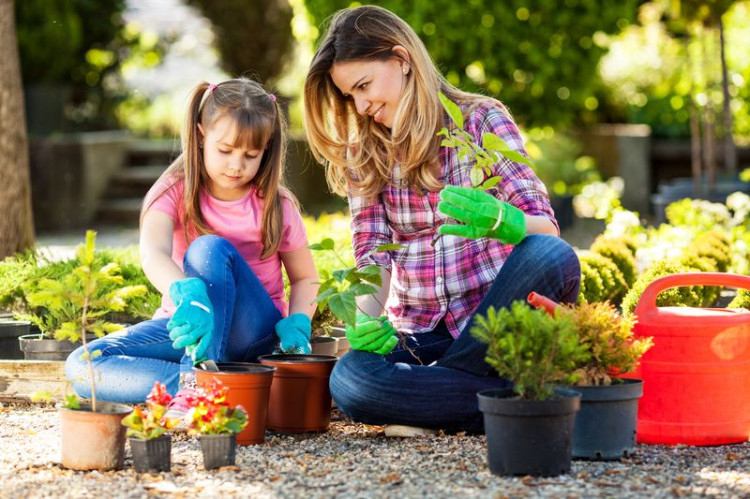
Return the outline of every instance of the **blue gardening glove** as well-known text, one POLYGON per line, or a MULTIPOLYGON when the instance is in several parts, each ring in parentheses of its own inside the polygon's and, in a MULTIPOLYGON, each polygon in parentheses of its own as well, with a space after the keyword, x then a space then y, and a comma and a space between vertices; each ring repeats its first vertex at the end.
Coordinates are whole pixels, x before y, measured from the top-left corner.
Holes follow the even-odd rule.
POLYGON ((173 348, 178 349, 186 348, 186 352, 192 357, 194 361, 204 360, 206 352, 211 341, 214 328, 214 315, 204 282, 198 278, 187 278, 173 282, 170 286, 169 291, 170 297, 177 307, 176 311, 168 323, 169 336, 173 343, 173 348))
POLYGON ((296 313, 282 319, 276 323, 275 328, 276 333, 280 340, 280 347, 283 353, 290 353, 311 354, 311 349, 310 339, 311 333, 311 320, 306 314, 300 313, 296 313))
POLYGON ((385 355, 391 352, 398 343, 398 339, 396 335, 396 330, 387 318, 383 316, 376 318, 363 314, 358 314, 356 318, 356 323, 354 327, 348 324, 346 326, 346 336, 350 343, 351 348, 375 353, 385 355))
POLYGON ((509 203, 499 200, 488 193, 481 190, 448 185, 440 193, 439 212, 458 221, 463 224, 445 224, 439 227, 438 232, 442 234, 454 235, 474 239, 485 237, 496 239, 505 244, 516 244, 522 241, 526 235, 526 225, 524 212, 509 203))

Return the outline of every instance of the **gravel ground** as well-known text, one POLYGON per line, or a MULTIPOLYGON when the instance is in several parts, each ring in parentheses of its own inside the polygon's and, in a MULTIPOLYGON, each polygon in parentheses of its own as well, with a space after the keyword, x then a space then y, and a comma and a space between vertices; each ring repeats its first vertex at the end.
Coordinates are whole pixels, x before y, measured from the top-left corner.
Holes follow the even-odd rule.
POLYGON ((29 405, 0 405, 0 498, 69 497, 129 497, 166 496, 182 497, 232 495, 240 497, 454 497, 459 495, 470 497, 691 497, 706 496, 750 498, 750 443, 712 447, 686 447, 638 446, 633 457, 615 462, 574 461, 571 474, 554 478, 502 478, 491 475, 486 464, 486 444, 483 436, 445 435, 407 439, 386 438, 381 427, 356 424, 343 418, 335 410, 330 431, 326 433, 289 436, 269 432, 265 444, 238 448, 237 466, 209 472, 203 469, 201 453, 196 440, 184 434, 173 438, 172 473, 136 474, 132 468, 128 446, 126 452, 125 470, 115 472, 73 472, 59 465, 59 417, 55 408, 29 405))

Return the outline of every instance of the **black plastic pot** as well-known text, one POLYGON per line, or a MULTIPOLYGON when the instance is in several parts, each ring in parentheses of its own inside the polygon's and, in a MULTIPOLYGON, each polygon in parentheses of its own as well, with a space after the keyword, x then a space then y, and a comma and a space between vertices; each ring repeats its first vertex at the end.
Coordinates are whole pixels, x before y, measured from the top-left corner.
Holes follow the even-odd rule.
POLYGON ((157 438, 149 440, 145 440, 138 438, 129 438, 134 468, 136 472, 141 473, 152 471, 164 471, 169 472, 171 469, 171 436, 168 434, 164 434, 157 438))
POLYGON ((20 337, 29 333, 30 323, 27 321, 16 321, 11 318, 8 319, 4 318, 0 320, 0 359, 10 359, 15 360, 24 358, 23 354, 20 348, 19 339, 20 337))
POLYGON ((515 396, 511 389, 483 390, 477 394, 479 408, 484 414, 484 426, 488 448, 488 461, 491 472, 496 475, 515 475, 554 476, 570 472, 573 434, 576 413, 580 406, 580 394, 574 391, 565 389, 555 389, 556 396, 545 401, 527 400, 515 396))
POLYGON ((236 448, 236 434, 222 434, 220 435, 201 435, 199 438, 202 450, 205 469, 209 470, 219 468, 225 466, 230 466, 235 464, 236 448))
MULTIPOLYGON (((59 360, 64 361, 74 350, 82 345, 81 341, 74 343, 67 340, 60 341, 49 338, 41 338, 39 334, 29 334, 18 338, 20 349, 23 352, 25 360, 59 360)), ((94 335, 87 335, 87 343, 98 338, 94 335)))
POLYGON ((622 382, 607 386, 575 387, 574 390, 581 393, 581 408, 576 416, 572 454, 574 458, 598 460, 614 460, 625 456, 632 455, 635 444, 638 402, 643 392, 643 381, 634 379, 623 379, 622 382))

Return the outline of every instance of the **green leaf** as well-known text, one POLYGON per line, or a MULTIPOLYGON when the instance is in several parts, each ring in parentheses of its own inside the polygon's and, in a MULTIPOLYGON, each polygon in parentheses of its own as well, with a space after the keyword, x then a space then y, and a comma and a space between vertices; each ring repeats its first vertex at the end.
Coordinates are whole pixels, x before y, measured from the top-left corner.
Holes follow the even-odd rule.
POLYGON ((382 252, 401 249, 405 247, 406 246, 395 243, 390 243, 388 244, 384 244, 377 247, 373 252, 373 253, 382 252))
POLYGON ((487 190, 493 187, 499 183, 502 179, 502 177, 500 176, 495 176, 486 180, 481 186, 482 190, 487 190))
POLYGON ((348 291, 351 292, 356 296, 361 296, 365 295, 374 294, 377 290, 376 288, 370 285, 361 283, 358 283, 351 285, 348 291))
POLYGON ((326 238, 321 241, 312 245, 308 246, 310 250, 316 251, 323 250, 329 250, 329 251, 334 249, 334 240, 330 238, 326 238))
POLYGON ((327 288, 327 289, 320 291, 313 302, 311 303, 318 303, 322 301, 325 301, 332 296, 337 293, 337 290, 333 288, 327 288))
POLYGON ((357 270, 353 267, 349 268, 333 270, 333 278, 338 282, 342 282, 346 281, 351 274, 357 270))
POLYGON ((338 319, 347 324, 354 325, 356 321, 356 301, 354 293, 347 291, 335 295, 330 298, 328 305, 331 311, 338 319))
POLYGON ((449 99, 441 92, 438 93, 441 102, 444 108, 452 120, 459 128, 463 129, 464 123, 463 114, 459 106, 449 99))
POLYGON ((531 162, 527 158, 517 151, 511 149, 505 141, 493 133, 488 132, 482 135, 484 147, 492 151, 499 153, 511 161, 524 164, 532 168, 531 162))

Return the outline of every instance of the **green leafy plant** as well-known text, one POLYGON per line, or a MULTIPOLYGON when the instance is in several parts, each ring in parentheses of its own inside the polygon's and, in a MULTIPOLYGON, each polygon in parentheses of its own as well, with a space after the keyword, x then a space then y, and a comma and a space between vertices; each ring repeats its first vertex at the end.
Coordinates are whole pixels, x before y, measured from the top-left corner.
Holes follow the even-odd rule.
POLYGON ((729 304, 726 308, 742 308, 750 310, 750 290, 744 289, 739 289, 737 295, 729 304))
POLYGON ((127 437, 132 437, 144 440, 151 440, 159 437, 179 422, 178 419, 166 417, 167 407, 172 398, 166 389, 165 385, 157 381, 146 399, 146 411, 139 406, 135 406, 133 411, 121 421, 122 425, 128 428, 127 433, 127 437))
POLYGON ((98 269, 101 273, 90 292, 88 304, 88 318, 95 319, 91 324, 92 332, 100 331, 102 335, 123 328, 116 320, 132 320, 149 318, 160 302, 160 296, 146 281, 145 276, 137 265, 130 263, 121 264, 116 261, 121 255, 114 252, 95 252, 90 264, 84 260, 85 253, 80 246, 74 258, 63 261, 52 261, 41 255, 25 257, 26 267, 22 273, 28 279, 21 284, 14 279, 4 279, 5 272, 0 267, 0 282, 6 282, 0 302, 8 301, 17 318, 29 321, 40 329, 42 337, 53 337, 64 340, 69 332, 76 329, 82 314, 83 299, 79 298, 84 286, 79 273, 88 266, 98 269), (78 295, 77 300, 72 297, 78 295))
POLYGON ((491 306, 488 310, 486 316, 477 316, 471 334, 488 345, 486 360, 500 375, 513 381, 515 393, 525 399, 544 400, 553 396, 554 392, 551 382, 570 384, 576 381, 578 375, 574 372, 577 366, 588 359, 587 349, 579 342, 572 319, 559 311, 554 318, 545 311, 533 309, 523 302, 517 300, 507 309, 497 310, 491 306))
POLYGON ((637 277, 637 271, 635 255, 627 243, 624 237, 620 237, 608 235, 598 235, 590 247, 590 250, 613 261, 622 274, 627 290, 633 285, 637 277))
POLYGON ((629 288, 622 273, 613 260, 606 256, 592 251, 581 251, 578 256, 581 263, 582 275, 581 290, 579 296, 579 301, 594 302, 612 301, 619 304, 625 295, 629 288))
POLYGON ((581 386, 611 385, 613 381, 612 375, 631 372, 635 369, 642 355, 654 345, 652 337, 635 339, 633 332, 633 327, 636 321, 634 316, 624 317, 607 301, 597 303, 583 303, 562 306, 562 315, 571 318, 580 343, 588 352, 588 356, 577 364, 574 372, 578 378, 574 384, 581 386))
POLYGON ((95 258, 96 231, 88 230, 86 234, 85 244, 79 245, 75 254, 80 264, 61 280, 44 279, 40 280, 40 290, 28 296, 29 303, 35 306, 41 306, 53 313, 60 314, 67 319, 54 332, 56 340, 82 341, 84 351, 83 356, 87 362, 90 379, 92 399, 92 411, 97 412, 95 378, 92 359, 98 352, 90 353, 87 344, 87 333, 92 333, 98 337, 120 329, 121 325, 108 322, 102 318, 110 311, 124 309, 130 296, 146 293, 145 286, 129 286, 117 288, 103 295, 97 295, 97 290, 106 283, 122 283, 122 277, 118 275, 118 266, 114 264, 101 265, 95 258))
POLYGON ((533 161, 535 172, 548 189, 550 196, 570 196, 580 194, 584 186, 590 183, 600 181, 601 177, 596 167, 595 161, 592 157, 582 155, 582 144, 571 135, 553 131, 551 127, 529 129, 526 147, 529 156, 533 161))
POLYGON ((224 386, 219 380, 215 379, 210 385, 198 387, 195 392, 187 397, 186 401, 190 409, 184 418, 188 423, 188 433, 195 435, 237 434, 247 425, 248 415, 244 408, 239 405, 233 407, 227 402, 226 397, 229 387, 224 386))
POLYGON ((484 133, 482 137, 483 147, 477 144, 472 136, 464 130, 464 121, 463 114, 459 106, 449 99, 440 91, 439 97, 442 104, 455 126, 455 130, 444 127, 436 135, 446 137, 441 141, 441 146, 456 148, 459 159, 472 161, 470 176, 473 187, 484 190, 490 189, 503 179, 499 176, 492 176, 492 168, 499 160, 499 155, 503 156, 512 161, 532 166, 529 160, 520 153, 510 148, 504 140, 495 134, 490 132, 484 133))

